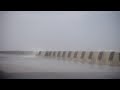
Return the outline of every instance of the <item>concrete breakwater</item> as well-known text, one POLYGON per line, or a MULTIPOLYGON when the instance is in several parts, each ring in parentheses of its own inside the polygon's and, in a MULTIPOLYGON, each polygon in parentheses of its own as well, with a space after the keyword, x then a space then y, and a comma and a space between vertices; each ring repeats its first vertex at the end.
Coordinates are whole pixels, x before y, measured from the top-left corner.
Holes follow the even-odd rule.
POLYGON ((12 55, 33 55, 37 57, 42 56, 42 57, 53 58, 61 58, 66 60, 79 61, 82 63, 88 63, 95 64, 104 65, 102 64, 107 65, 116 66, 120 66, 120 52, 110 51, 0 51, 0 54, 4 54, 5 56, 5 54, 9 55, 7 54, 12 55))

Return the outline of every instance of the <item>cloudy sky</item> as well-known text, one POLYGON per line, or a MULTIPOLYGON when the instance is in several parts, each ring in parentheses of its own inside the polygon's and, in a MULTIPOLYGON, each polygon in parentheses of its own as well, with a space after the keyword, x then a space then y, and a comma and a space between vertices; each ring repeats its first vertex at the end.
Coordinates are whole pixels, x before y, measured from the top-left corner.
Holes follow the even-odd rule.
POLYGON ((32 11, 28 12, 24 11, 18 11, 20 12, 12 11, 1 11, 0 14, 0 50, 51 50, 113 50, 120 51, 120 12, 113 11, 57 11, 38 11, 40 12, 32 11))

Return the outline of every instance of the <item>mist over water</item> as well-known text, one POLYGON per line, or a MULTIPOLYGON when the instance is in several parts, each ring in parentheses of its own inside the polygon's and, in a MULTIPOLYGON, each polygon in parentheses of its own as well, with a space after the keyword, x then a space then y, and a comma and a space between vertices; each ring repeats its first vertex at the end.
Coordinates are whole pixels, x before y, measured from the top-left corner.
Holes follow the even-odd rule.
MULTIPOLYGON (((120 12, 118 11, 63 11, 39 11, 41 12, 33 11, 0 11, 0 51, 9 50, 22 50, 24 51, 29 50, 27 51, 36 50, 54 50, 63 51, 72 50, 70 51, 90 50, 94 51, 99 50, 103 51, 107 50, 120 51, 120 12)), ((15 57, 5 56, 7 57, 0 56, 0 76, 2 76, 2 78, 9 78, 7 77, 14 78, 36 78, 34 77, 43 78, 120 78, 120 68, 118 67, 101 66, 85 64, 78 63, 66 62, 62 59, 61 61, 43 58, 32 58, 27 59, 23 57, 22 58, 14 56, 15 57), (5 74, 7 73, 13 73, 11 74, 5 74)))
POLYGON ((22 57, 12 55, 10 56, 7 55, 3 57, 0 57, 0 78, 16 78, 21 79, 26 78, 28 79, 33 78, 54 78, 52 79, 60 78, 58 79, 65 78, 84 78, 94 78, 92 79, 101 78, 120 78, 120 67, 112 67, 105 65, 100 66, 95 64, 94 65, 86 64, 82 64, 79 62, 76 63, 72 61, 67 61, 60 59, 58 60, 53 58, 37 57, 22 57))

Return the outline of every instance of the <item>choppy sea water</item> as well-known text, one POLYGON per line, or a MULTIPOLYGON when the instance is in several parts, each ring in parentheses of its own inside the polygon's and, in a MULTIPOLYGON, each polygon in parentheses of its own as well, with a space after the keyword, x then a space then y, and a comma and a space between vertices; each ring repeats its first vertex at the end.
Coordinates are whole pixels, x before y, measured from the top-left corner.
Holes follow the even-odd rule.
POLYGON ((21 56, 23 55, 18 56, 14 55, 0 55, 0 78, 11 79, 90 79, 88 78, 97 79, 104 79, 109 78, 111 79, 116 78, 120 78, 120 67, 112 67, 103 65, 101 66, 93 64, 86 64, 88 63, 83 64, 79 62, 74 62, 71 60, 72 61, 64 60, 60 59, 50 58, 31 56, 30 55, 26 56, 21 56))

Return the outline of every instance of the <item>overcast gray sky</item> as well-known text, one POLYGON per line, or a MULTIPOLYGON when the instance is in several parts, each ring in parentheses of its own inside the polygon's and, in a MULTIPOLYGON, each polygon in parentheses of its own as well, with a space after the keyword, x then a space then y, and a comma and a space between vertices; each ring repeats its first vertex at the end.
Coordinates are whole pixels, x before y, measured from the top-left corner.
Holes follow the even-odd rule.
POLYGON ((5 11, 1 11, 0 14, 0 50, 51 50, 115 50, 120 51, 120 12, 113 11, 57 11, 38 11, 40 12, 33 11, 27 12, 29 11, 5 11))

